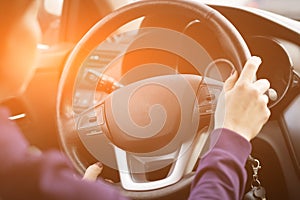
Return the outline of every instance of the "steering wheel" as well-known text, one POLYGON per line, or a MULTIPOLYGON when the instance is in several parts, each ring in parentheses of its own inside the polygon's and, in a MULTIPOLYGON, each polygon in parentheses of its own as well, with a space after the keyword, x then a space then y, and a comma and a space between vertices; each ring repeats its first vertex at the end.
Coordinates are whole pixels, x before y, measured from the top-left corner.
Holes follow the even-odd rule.
MULTIPOLYGON (((197 160, 192 157, 198 157, 208 137, 204 129, 209 124, 211 120, 203 120, 207 125, 203 126, 202 114, 210 116, 215 112, 211 108, 215 106, 207 97, 211 88, 219 92, 223 85, 212 79, 208 79, 203 84, 203 78, 198 75, 181 75, 175 74, 150 77, 125 85, 112 81, 111 85, 115 86, 105 98, 88 109, 78 114, 73 109, 74 101, 74 93, 82 65, 91 54, 91 52, 101 44, 118 29, 124 25, 139 18, 147 16, 163 17, 165 21, 172 20, 168 15, 180 14, 187 23, 196 22, 204 23, 215 34, 228 58, 238 72, 240 72, 244 63, 251 55, 245 42, 239 33, 231 23, 217 11, 206 5, 195 2, 178 0, 165 0, 149 1, 145 0, 129 4, 109 14, 91 28, 75 47, 71 53, 64 68, 59 84, 57 102, 57 122, 61 145, 75 167, 80 173, 84 173, 91 161, 101 160, 104 155, 112 160, 116 157, 113 163, 103 163, 118 170, 121 183, 120 189, 126 195, 132 198, 144 199, 166 197, 178 190, 187 190, 193 178, 192 170, 197 160), (166 168, 170 171, 163 177, 148 180, 148 174, 166 168)), ((136 41, 142 42, 142 46, 129 47, 131 52, 141 48, 160 48, 169 50, 176 41, 184 39, 184 47, 189 48, 182 52, 182 47, 171 50, 185 58, 192 66, 199 65, 187 52, 196 51, 199 45, 196 41, 175 30, 171 30, 164 27, 154 27, 150 25, 139 31, 136 41), (173 40, 165 45, 165 40, 173 40), (157 43, 153 38, 159 38, 157 43)), ((99 75, 99 80, 103 80, 103 76, 99 75)))

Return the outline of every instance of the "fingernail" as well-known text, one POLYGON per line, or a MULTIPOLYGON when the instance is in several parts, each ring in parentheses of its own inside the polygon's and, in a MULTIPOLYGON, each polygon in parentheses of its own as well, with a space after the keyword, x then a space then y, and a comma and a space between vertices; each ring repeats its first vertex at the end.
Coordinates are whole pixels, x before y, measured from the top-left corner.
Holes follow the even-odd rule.
POLYGON ((251 59, 251 61, 258 65, 260 65, 262 62, 261 58, 257 56, 252 56, 251 59))
POLYGON ((28 153, 32 155, 39 156, 42 154, 42 151, 36 147, 34 146, 29 146, 27 150, 28 153))
POLYGON ((100 168, 102 169, 103 168, 103 164, 101 162, 97 162, 96 165, 100 168))
POLYGON ((115 183, 113 181, 109 179, 105 179, 106 182, 111 183, 115 183))

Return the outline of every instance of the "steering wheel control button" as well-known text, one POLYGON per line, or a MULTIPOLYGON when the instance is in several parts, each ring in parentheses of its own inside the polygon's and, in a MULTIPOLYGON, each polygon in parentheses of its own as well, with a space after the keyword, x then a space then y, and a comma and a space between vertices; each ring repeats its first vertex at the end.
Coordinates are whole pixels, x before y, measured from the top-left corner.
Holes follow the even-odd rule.
MULTIPOLYGON (((201 116, 204 116, 214 114, 216 108, 217 100, 222 89, 222 85, 217 85, 217 83, 209 83, 211 84, 206 84, 202 86, 201 85, 200 92, 198 92, 200 96, 199 98, 198 96, 199 102, 198 109, 201 116)), ((207 79, 206 79, 207 81, 209 80, 207 79)))
POLYGON ((213 94, 209 94, 206 96, 206 100, 210 102, 211 102, 216 99, 215 95, 213 94))
POLYGON ((103 116, 104 114, 104 106, 102 105, 92 110, 85 113, 81 115, 83 116, 79 117, 77 130, 81 133, 88 135, 102 134, 103 132, 102 126, 105 124, 103 116))
POLYGON ((97 122, 97 116, 92 116, 89 118, 89 122, 92 123, 97 122))

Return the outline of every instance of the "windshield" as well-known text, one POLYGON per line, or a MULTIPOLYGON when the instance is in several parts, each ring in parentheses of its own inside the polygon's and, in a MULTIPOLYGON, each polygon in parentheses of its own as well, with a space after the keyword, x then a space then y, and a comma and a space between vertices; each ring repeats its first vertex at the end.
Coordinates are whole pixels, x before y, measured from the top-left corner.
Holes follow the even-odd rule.
POLYGON ((45 45, 51 45, 57 43, 59 40, 59 34, 61 19, 63 4, 63 0, 42 0, 40 6, 38 15, 38 19, 42 33, 43 37, 41 43, 45 45))
POLYGON ((272 12, 278 14, 288 17, 293 19, 300 20, 300 1, 298 0, 194 0, 197 1, 206 3, 217 4, 225 5, 240 6, 245 6, 257 8, 272 12))
MULTIPOLYGON (((257 8, 265 10, 288 17, 293 19, 300 20, 300 0, 192 0, 209 4, 217 4, 235 6, 245 6, 257 8)), ((42 30, 43 36, 42 44, 46 47, 50 46, 59 42, 59 33, 61 21, 61 17, 63 9, 63 4, 64 0, 42 0, 38 18, 42 30)), ((105 0, 110 2, 114 9, 118 8, 126 4, 141 0, 105 0)), ((100 0, 98 1, 104 1, 100 0)))

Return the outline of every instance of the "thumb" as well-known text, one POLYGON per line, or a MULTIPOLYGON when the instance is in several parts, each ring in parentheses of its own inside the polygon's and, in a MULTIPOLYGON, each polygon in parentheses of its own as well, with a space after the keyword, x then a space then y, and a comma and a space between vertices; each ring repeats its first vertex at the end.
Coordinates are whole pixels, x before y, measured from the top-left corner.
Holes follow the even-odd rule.
POLYGON ((95 181, 100 173, 102 172, 103 168, 103 166, 101 162, 99 162, 89 166, 86 170, 84 175, 82 179, 84 180, 95 181))
POLYGON ((237 71, 233 71, 235 72, 233 73, 232 74, 225 82, 224 85, 224 91, 226 92, 230 90, 234 87, 235 84, 238 79, 238 75, 237 71))

